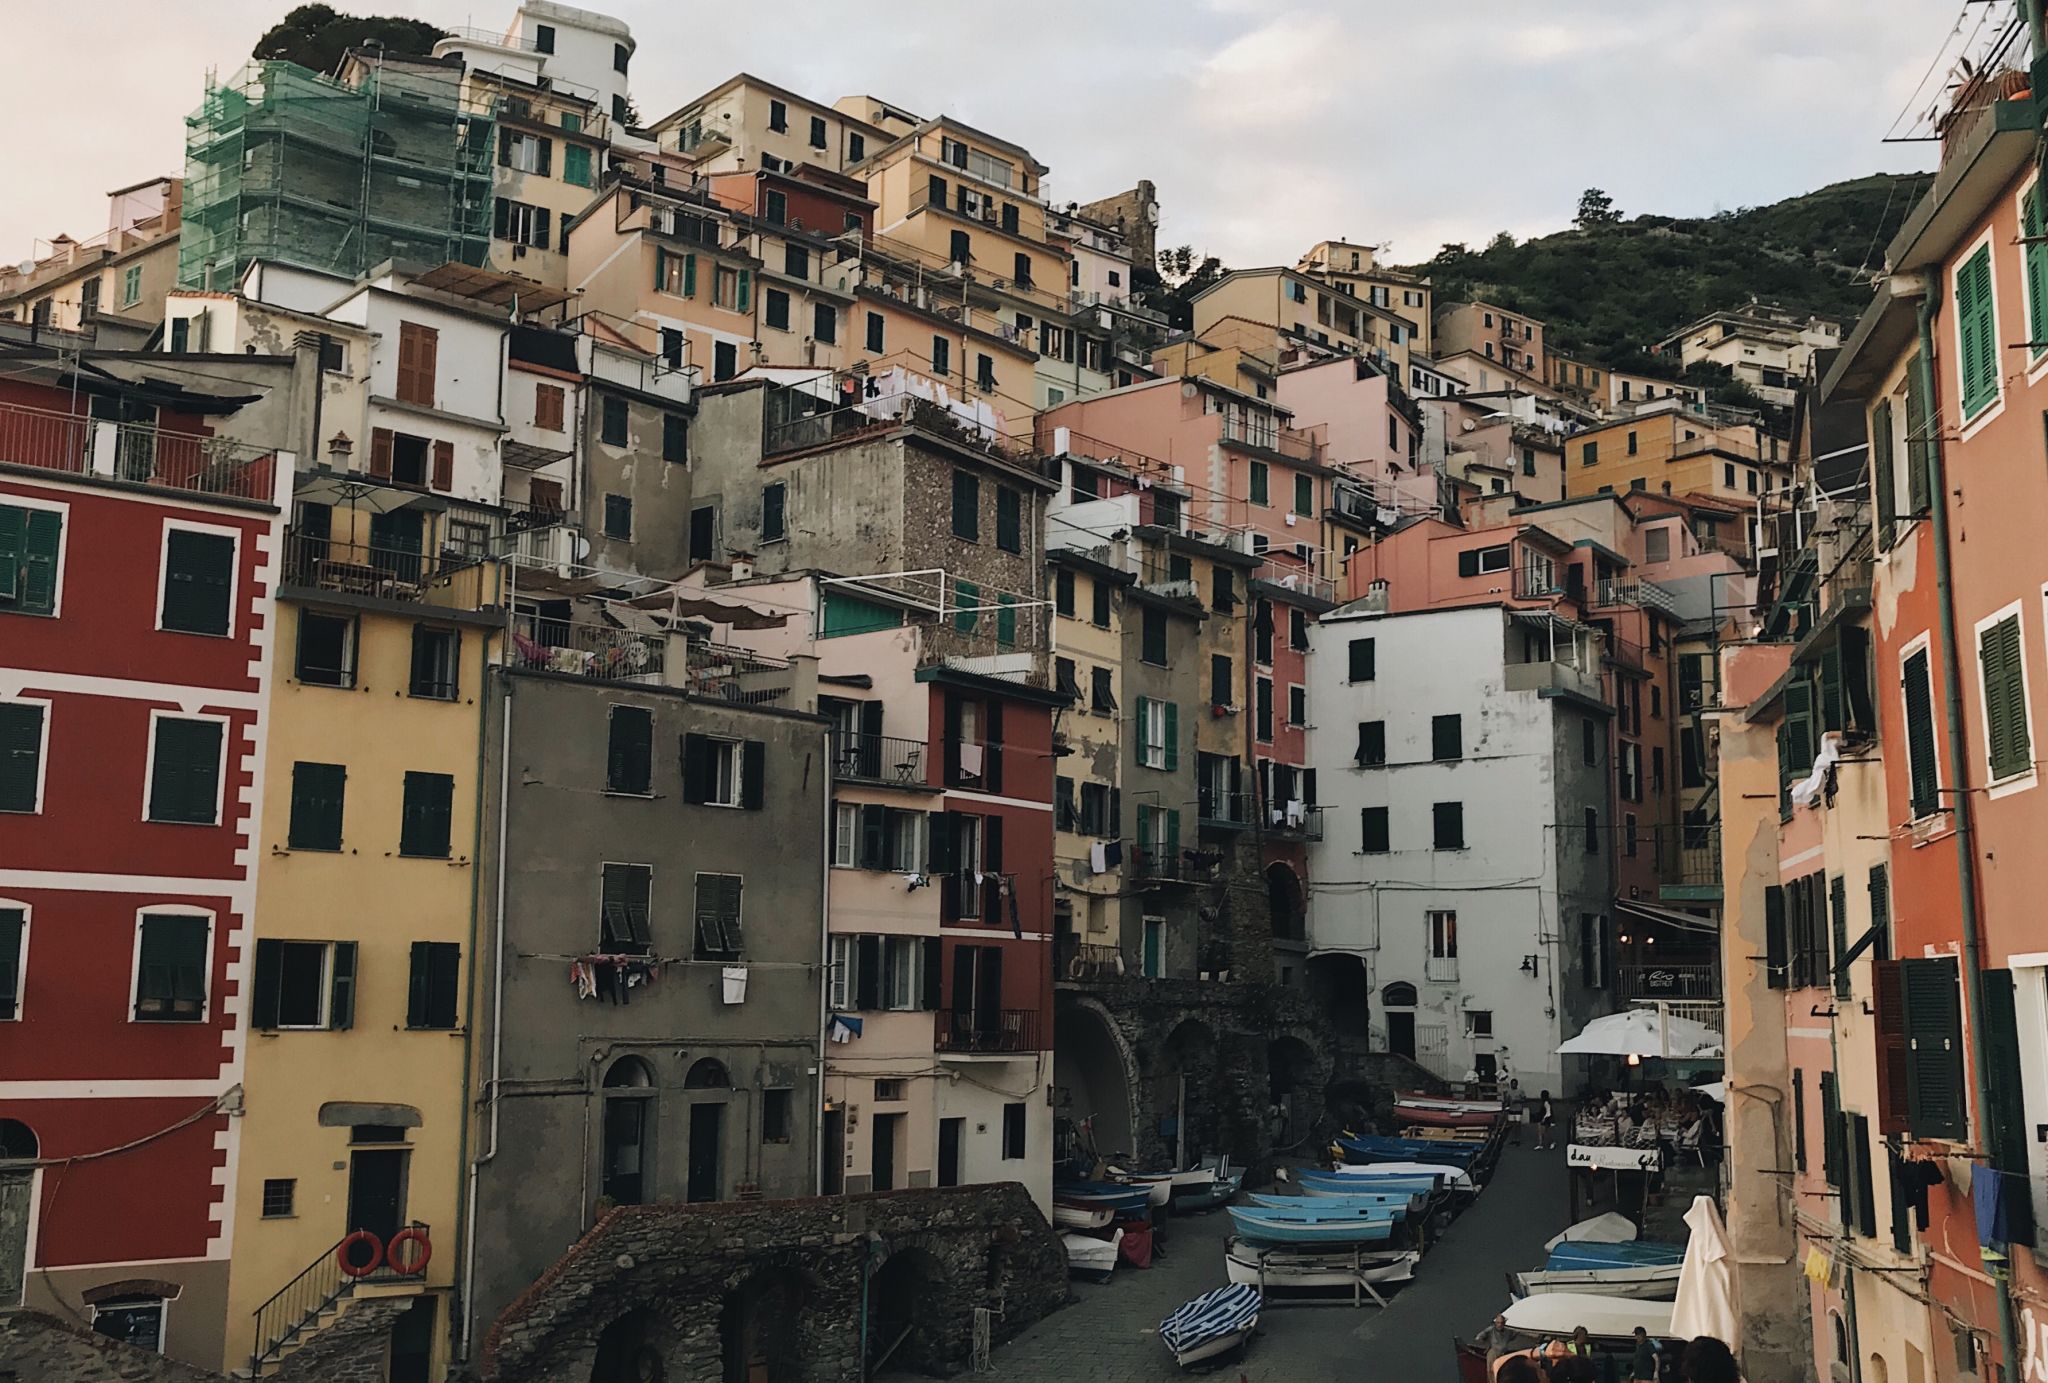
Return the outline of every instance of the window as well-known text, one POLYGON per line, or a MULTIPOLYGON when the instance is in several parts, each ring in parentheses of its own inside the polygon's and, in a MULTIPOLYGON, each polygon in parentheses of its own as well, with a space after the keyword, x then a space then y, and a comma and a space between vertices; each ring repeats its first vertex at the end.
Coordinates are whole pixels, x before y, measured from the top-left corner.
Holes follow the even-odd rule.
POLYGON ((1254 694, 1254 733, 1257 740, 1269 742, 1274 738, 1274 684, 1272 678, 1263 676, 1255 679, 1254 694))
POLYGON ((1091 710, 1098 713, 1113 713, 1117 708, 1117 702, 1113 694, 1111 669, 1098 667, 1092 670, 1091 710))
POLYGON ((1140 736, 1137 748, 1139 766, 1172 771, 1178 767, 1178 709, 1175 703, 1157 701, 1141 697, 1138 702, 1138 715, 1140 736))
POLYGON ((540 53, 551 54, 556 51, 555 45, 556 31, 552 25, 536 25, 535 50, 540 53))
MULTIPOLYGON (((782 192, 770 189, 763 194, 763 218, 774 225, 782 225, 787 223, 787 196, 782 192)), ((800 262, 797 257, 804 253, 800 247, 788 246, 786 256, 787 262, 800 262)), ((805 273, 797 272, 796 276, 805 277, 805 273)))
POLYGON ((1589 466, 1597 464, 1598 458, 1598 441, 1587 441, 1582 446, 1582 465, 1589 466))
POLYGON ((951 530, 954 537, 971 542, 979 541, 979 480, 967 471, 955 470, 952 475, 951 530))
POLYGON ((1141 657, 1144 662, 1158 666, 1167 666, 1169 661, 1168 640, 1168 616, 1164 610, 1148 606, 1142 610, 1141 641, 1141 657))
POLYGON ((1368 854, 1388 853, 1390 849, 1389 818, 1389 809, 1383 806, 1361 808, 1361 852, 1368 854))
POLYGON ((1358 745, 1354 761, 1361 767, 1383 766, 1386 762, 1386 746, 1385 723, 1382 719, 1358 723, 1358 745))
POLYGON ((1210 661, 1210 699, 1212 706, 1230 706, 1234 700, 1233 662, 1230 657, 1223 655, 1212 655, 1210 661))
POLYGON ((51 616, 57 614, 59 561, 62 547, 63 514, 60 510, 0 503, 0 613, 51 616))
POLYGON ((696 877, 696 956, 707 959, 736 959, 744 950, 741 923, 743 876, 737 874, 699 873, 696 877))
POLYGON ((822 117, 812 116, 809 122, 809 146, 816 149, 826 149, 828 145, 826 120, 822 117))
POLYGON ((135 306, 140 300, 142 287, 142 266, 130 266, 124 270, 121 300, 123 307, 135 306))
POLYGON ((450 1030, 459 1026, 460 949, 458 943, 416 941, 411 943, 406 1028, 416 1030, 450 1030))
POLYGON ((950 342, 946 337, 934 336, 932 343, 931 358, 932 373, 936 376, 943 377, 948 375, 950 367, 950 342))
POLYGON ((1936 760, 1928 647, 1924 640, 1903 661, 1902 686, 1907 736, 1907 753, 1910 793, 1910 809, 1916 819, 1930 816, 1939 809, 1939 773, 1936 760))
POLYGON ((295 1188, 295 1179, 285 1178, 267 1178, 262 1181, 261 1202, 261 1217, 266 1218, 289 1218, 294 1216, 295 1188))
POLYGON ((1588 855, 1596 855, 1600 853, 1599 844, 1599 825, 1597 808, 1587 806, 1584 810, 1584 853, 1588 855))
POLYGON ((421 624, 413 627, 409 695, 417 698, 455 700, 459 690, 459 660, 460 638, 458 631, 421 624))
POLYGON ((1215 610, 1226 613, 1235 609, 1237 602, 1234 587, 1234 575, 1228 567, 1218 564, 1212 568, 1212 587, 1211 604, 1215 610))
POLYGON ((600 441, 607 446, 622 447, 628 445, 628 411, 626 399, 616 396, 605 396, 602 401, 601 414, 600 441))
POLYGON ((692 254, 677 255, 657 247, 655 254, 655 290, 673 296, 694 297, 696 282, 696 256, 692 254))
MULTIPOLYGON (((1013 277, 1018 287, 1031 287, 1033 280, 1031 261, 1029 255, 1019 252, 1014 255, 1013 264, 1013 277)), ((1005 229, 1014 233, 1016 213, 1015 208, 1006 206, 1007 215, 1005 229)))
POLYGON ((137 944, 133 1014, 135 1021, 172 1022, 202 1021, 206 1012, 211 919, 208 915, 183 913, 145 913, 140 920, 137 944))
POLYGON ((1462 760, 1462 718, 1458 713, 1432 716, 1432 758, 1436 760, 1462 760))
POLYGON ((1598 763, 1598 746, 1599 732, 1597 723, 1589 718, 1582 721, 1582 760, 1588 767, 1598 763))
POLYGON ((1022 545, 1022 492, 1007 486, 998 486, 996 490, 996 545, 1001 551, 1020 554, 1022 545))
POLYGON ((1952 957, 1901 959, 1898 964, 1903 1013, 1908 1127, 1914 1137, 1962 1139, 1968 1136, 1968 1113, 1965 1087, 1956 960, 1952 957))
POLYGON ((1501 573, 1508 571, 1511 565, 1511 548, 1506 543, 1482 548, 1465 550, 1458 553, 1458 574, 1462 577, 1501 573))
POLYGON ((564 430, 565 392, 560 386, 542 384, 535 387, 534 425, 537 429, 559 432, 564 430))
POLYGON ((789 315, 790 298, 787 293, 780 289, 768 288, 764 295, 763 317, 766 326, 779 330, 788 331, 790 322, 789 315))
POLYGON ((357 944, 348 942, 257 940, 251 1023, 256 1030, 342 1030, 352 1026, 357 944))
POLYGON ((652 866, 636 864, 607 863, 602 865, 600 951, 607 954, 645 955, 651 950, 650 920, 652 866))
POLYGON ((447 858, 451 854, 453 779, 451 775, 410 771, 404 774, 399 854, 406 857, 447 858))
POLYGON ((1026 1130, 1027 1104, 1023 1102, 1008 1102, 1003 1107, 1003 1137, 1002 1156, 1004 1160, 1020 1160, 1026 1157, 1026 1130))
POLYGON ((1462 802, 1439 802, 1433 804, 1433 848, 1437 850, 1456 850, 1465 848, 1462 802))
MULTIPOLYGON (((42 770, 48 715, 46 703, 19 701, 0 702, 0 813, 35 813, 40 810, 42 791, 42 770)), ((5 962, 7 951, 6 939, 0 936, 0 964, 5 962)))
POLYGON ((1439 911, 1433 910, 1426 913, 1426 924, 1429 959, 1439 961, 1455 961, 1458 956, 1457 917, 1455 911, 1439 911))
POLYGON ((1108 628, 1111 621, 1111 608, 1112 586, 1106 579, 1098 576, 1092 580, 1092 596, 1091 623, 1099 628, 1108 628))
POLYGON ((498 197, 494 204, 493 232, 496 237, 516 245, 546 250, 552 243, 552 214, 547 208, 498 197))
POLYGON ((1072 617, 1076 612, 1075 593, 1076 576, 1071 568, 1062 567, 1056 569, 1054 578, 1055 600, 1055 610, 1058 615, 1072 617))
POLYGON ((1374 681, 1376 672, 1375 640, 1371 638, 1355 638, 1349 641, 1348 650, 1349 657, 1348 680, 1352 683, 1374 681))
POLYGON ((152 1296, 123 1296, 98 1302, 92 1306, 92 1328, 95 1333, 147 1351, 161 1353, 163 1346, 164 1298, 152 1296))
POLYGON ((786 133, 788 128, 786 103, 780 100, 771 100, 770 107, 769 126, 770 131, 778 133, 786 133))
POLYGON ((830 304, 820 303, 814 305, 813 334, 817 342, 825 344, 836 344, 837 334, 837 317, 836 308, 830 304))
POLYGON ((968 265, 972 260, 970 235, 967 231, 955 229, 950 232, 949 241, 949 256, 951 263, 962 266, 968 265))
POLYGON ((346 769, 343 765, 302 761, 293 764, 291 801, 287 838, 288 848, 302 850, 339 851, 342 847, 346 769))
POLYGON ((716 550, 716 536, 718 512, 715 506, 706 505, 693 508, 690 515, 688 556, 692 563, 712 560, 716 550))
POLYGON ((977 354, 976 387, 984 393, 993 393, 996 387, 993 358, 986 354, 977 354))
POLYGON ((1292 650, 1305 653, 1309 647, 1307 612, 1299 608, 1289 608, 1289 645, 1292 650))
POLYGON ((2000 394, 1999 344, 1996 336, 1995 307, 1990 258, 1991 250, 1989 243, 1982 245, 1955 270, 1954 281, 1958 351, 1958 378, 1965 421, 1976 417, 1992 404, 2000 394))
POLYGON ((603 498, 603 533, 606 538, 623 541, 631 541, 633 536, 633 503, 631 497, 607 493, 603 498))
POLYGON ((1249 502, 1263 506, 1269 504, 1269 468, 1266 462, 1252 460, 1249 464, 1249 502))
POLYGON ((2021 639, 2021 619, 2018 611, 1978 626, 1978 646, 1988 765, 1992 779, 2004 779, 2030 771, 2032 767, 2029 720, 2021 639))
POLYGON ((865 349, 870 352, 879 354, 885 350, 885 319, 880 313, 868 312, 865 319, 865 349))
POLYGON ((401 402, 430 408, 435 406, 438 341, 438 332, 434 329, 414 322, 401 322, 395 387, 396 397, 401 402))
POLYGON ((1288 722, 1290 726, 1301 727, 1306 725, 1306 692, 1304 687, 1299 685, 1291 685, 1288 689, 1288 722))
POLYGON ((763 1091, 761 1138, 762 1143, 789 1143, 792 1137, 793 1117, 793 1090, 786 1088, 771 1088, 763 1091))
POLYGON ((224 637, 231 632, 237 541, 232 534, 171 526, 164 530, 159 625, 162 630, 224 637))
POLYGON ((297 681, 307 685, 346 688, 354 686, 356 625, 354 620, 337 616, 320 614, 301 609, 298 615, 296 666, 297 681))
POLYGON ((715 269, 713 279, 713 302, 716 307, 742 313, 749 311, 751 296, 751 271, 720 266, 715 269))
POLYGON ((862 134, 855 132, 848 132, 847 141, 847 160, 850 165, 863 161, 865 157, 865 140, 862 134))
POLYGON ((153 731, 146 820, 161 823, 213 825, 219 821, 222 766, 227 722, 220 718, 188 718, 153 712, 153 731))
POLYGON ((776 482, 764 486, 762 493, 762 538, 764 542, 782 541, 786 536, 786 482, 776 482))
POLYGON ((738 372, 737 348, 734 343, 726 341, 716 341, 714 345, 714 361, 713 376, 715 382, 735 378, 738 372))
POLYGON ((1314 478, 1306 474, 1295 475, 1293 511, 1298 515, 1308 516, 1314 513, 1314 478))
POLYGON ((683 795, 685 803, 761 810, 765 786, 765 745, 758 741, 742 741, 689 733, 683 737, 683 795))

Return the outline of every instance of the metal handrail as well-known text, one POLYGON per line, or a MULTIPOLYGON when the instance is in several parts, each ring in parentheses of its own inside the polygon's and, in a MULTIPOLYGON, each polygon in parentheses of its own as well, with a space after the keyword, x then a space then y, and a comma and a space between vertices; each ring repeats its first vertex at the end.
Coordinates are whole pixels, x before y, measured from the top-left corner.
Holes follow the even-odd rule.
MULTIPOLYGON (((417 1275, 397 1271, 382 1261, 376 1269, 357 1278, 343 1271, 339 1251, 356 1230, 337 1240, 255 1310, 251 1368, 252 1375, 259 1375, 263 1365, 272 1361, 335 1303, 351 1294, 358 1283, 400 1281, 417 1275)), ((415 1220, 405 1227, 425 1233, 431 1227, 415 1220)))

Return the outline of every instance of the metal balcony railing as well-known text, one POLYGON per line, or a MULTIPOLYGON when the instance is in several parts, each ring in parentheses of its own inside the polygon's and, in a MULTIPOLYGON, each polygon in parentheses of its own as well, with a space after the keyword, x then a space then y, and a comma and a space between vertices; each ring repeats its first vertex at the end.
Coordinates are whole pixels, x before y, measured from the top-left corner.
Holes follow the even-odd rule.
POLYGON ((936 1017, 935 1047, 940 1052, 971 1054, 1031 1053, 1039 1050, 1039 1011, 1034 1009, 940 1010, 936 1017))
POLYGON ((1628 606, 1660 610, 1669 613, 1675 613, 1677 609, 1677 598, 1666 588, 1649 579, 1611 580, 1599 582, 1596 588, 1595 606, 1628 606))
POLYGON ((1121 950, 1116 945, 1074 942, 1069 945, 1061 972, 1063 978, 1079 982, 1111 980, 1136 971, 1136 967, 1128 965, 1121 950))
POLYGON ((1204 786, 1198 786, 1198 820, 1200 824, 1230 827, 1246 827, 1252 823, 1255 811, 1253 794, 1247 792, 1217 791, 1204 786))
MULTIPOLYGON (((379 1243, 377 1266, 358 1277, 343 1269, 343 1247, 356 1237, 352 1232, 330 1247, 256 1309, 254 1313, 254 1342, 251 1359, 251 1376, 261 1377, 263 1367, 278 1358, 282 1352, 318 1331, 326 1312, 360 1285, 421 1280, 422 1270, 407 1271, 387 1261, 384 1244, 379 1243)), ((406 1227, 424 1238, 429 1232, 429 1225, 415 1221, 406 1227)), ((366 1253, 370 1245, 357 1240, 356 1251, 366 1253)), ((350 1263, 360 1265, 364 1258, 352 1258, 350 1263)))
POLYGON ((1321 449, 1313 438, 1307 435, 1263 420, 1239 417, 1236 413, 1221 413, 1221 440, 1228 443, 1252 447, 1277 454, 1288 459, 1310 463, 1320 463, 1321 449))
POLYGON ((1631 963, 1618 966, 1616 972, 1616 991, 1619 998, 1630 1001, 1650 1000, 1718 1001, 1722 996, 1718 966, 1677 964, 1667 965, 1631 963))
POLYGON ((840 781, 886 785, 922 787, 927 782, 926 745, 922 741, 841 730, 835 730, 832 741, 834 778, 840 781))
POLYGON ((263 502, 275 499, 277 452, 228 439, 167 430, 139 423, 111 421, 0 402, 0 461, 81 476, 91 476, 165 489, 263 502))
POLYGON ((406 602, 428 602, 455 574, 474 570, 478 563, 472 555, 378 545, 292 530, 285 537, 284 585, 406 602))
POLYGON ((1549 565, 1533 566, 1524 564, 1513 569, 1512 594, 1518 599, 1550 599, 1568 594, 1569 590, 1562 572, 1549 565))
POLYGON ((1323 836, 1323 808, 1319 805, 1296 802, 1266 804, 1264 825, 1269 832, 1312 840, 1321 840, 1323 836))
POLYGON ((508 663, 513 667, 533 671, 548 671, 597 680, 664 683, 669 641, 665 635, 644 633, 608 625, 546 619, 531 611, 520 611, 515 617, 508 663))
POLYGON ((1198 878, 1198 874, 1184 852, 1169 849, 1163 844, 1155 843, 1150 845, 1139 844, 1129 852, 1134 876, 1142 880, 1169 882, 1190 882, 1198 878))
POLYGON ((446 31, 444 38, 461 40, 472 43, 482 43, 517 51, 538 52, 536 41, 531 39, 512 36, 504 31, 485 29, 473 26, 455 26, 446 31))
POLYGON ((1459 964, 1457 956, 1431 956, 1425 958, 1425 980, 1434 983, 1446 983, 1458 981, 1459 976, 1459 964))
POLYGON ((790 662, 749 649, 692 638, 687 641, 681 679, 676 684, 688 692, 752 706, 784 701, 793 691, 790 662))

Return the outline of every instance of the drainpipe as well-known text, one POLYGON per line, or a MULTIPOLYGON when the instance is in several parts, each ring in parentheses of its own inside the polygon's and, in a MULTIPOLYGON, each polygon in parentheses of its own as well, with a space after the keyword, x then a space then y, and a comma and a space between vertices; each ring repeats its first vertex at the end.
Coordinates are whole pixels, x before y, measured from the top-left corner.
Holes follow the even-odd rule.
MULTIPOLYGON (((1942 635, 1942 662, 1947 770, 1955 795, 1953 811, 1963 977, 1962 996, 1969 1039, 1972 1090, 1979 1132, 1987 1131, 1990 1104, 1988 1066, 1982 1020, 1982 962, 1979 943, 1978 885, 1974 855, 1973 808, 1967 776, 1969 762, 1963 718, 1962 674, 1958 647, 1947 483, 1933 367, 1933 317, 1938 281, 1931 276, 1921 279, 1917 309, 1918 355, 1915 366, 1922 395, 1927 400, 1925 452, 1930 496, 1937 598, 1942 635)), ((2002 1377, 2012 1383, 2018 1361, 2009 1278, 1996 1274, 2002 1377)), ((2031 13, 2038 13, 2040 0, 2025 0, 2031 13)))
MULTIPOLYGON (((475 808, 471 860, 468 999, 464 1011, 468 1016, 461 1029, 461 1115, 458 1126, 458 1176, 468 1164, 470 1131, 470 1082, 475 1022, 478 944, 481 922, 481 850, 484 838, 484 811, 482 795, 488 740, 488 712, 491 657, 489 632, 482 636, 479 666, 479 709, 475 782, 479 798, 475 808)), ((469 1228, 474 1210, 474 1178, 464 1194, 458 1196, 454 1244, 470 1247, 469 1228)), ((467 1303, 471 1286, 466 1272, 457 1271, 457 1300, 467 1303)), ((460 1356, 466 1358, 469 1312, 464 1309, 461 1335, 465 1347, 460 1356)))
POLYGON ((828 750, 822 770, 824 776, 821 836, 821 950, 818 982, 816 1061, 813 1107, 814 1123, 814 1194, 823 1196, 825 1151, 823 1140, 827 1091, 827 1029, 832 978, 831 955, 830 907, 832 840, 835 806, 831 774, 830 731, 824 739, 828 750))

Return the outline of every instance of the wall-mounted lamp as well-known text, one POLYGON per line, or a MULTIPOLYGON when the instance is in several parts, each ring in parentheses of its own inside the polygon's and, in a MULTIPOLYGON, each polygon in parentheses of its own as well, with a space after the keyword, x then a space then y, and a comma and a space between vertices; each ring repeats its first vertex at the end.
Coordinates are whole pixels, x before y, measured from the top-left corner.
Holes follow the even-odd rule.
POLYGON ((1531 954, 1523 956, 1520 968, 1522 972, 1533 977, 1538 973, 1538 955, 1531 954))

